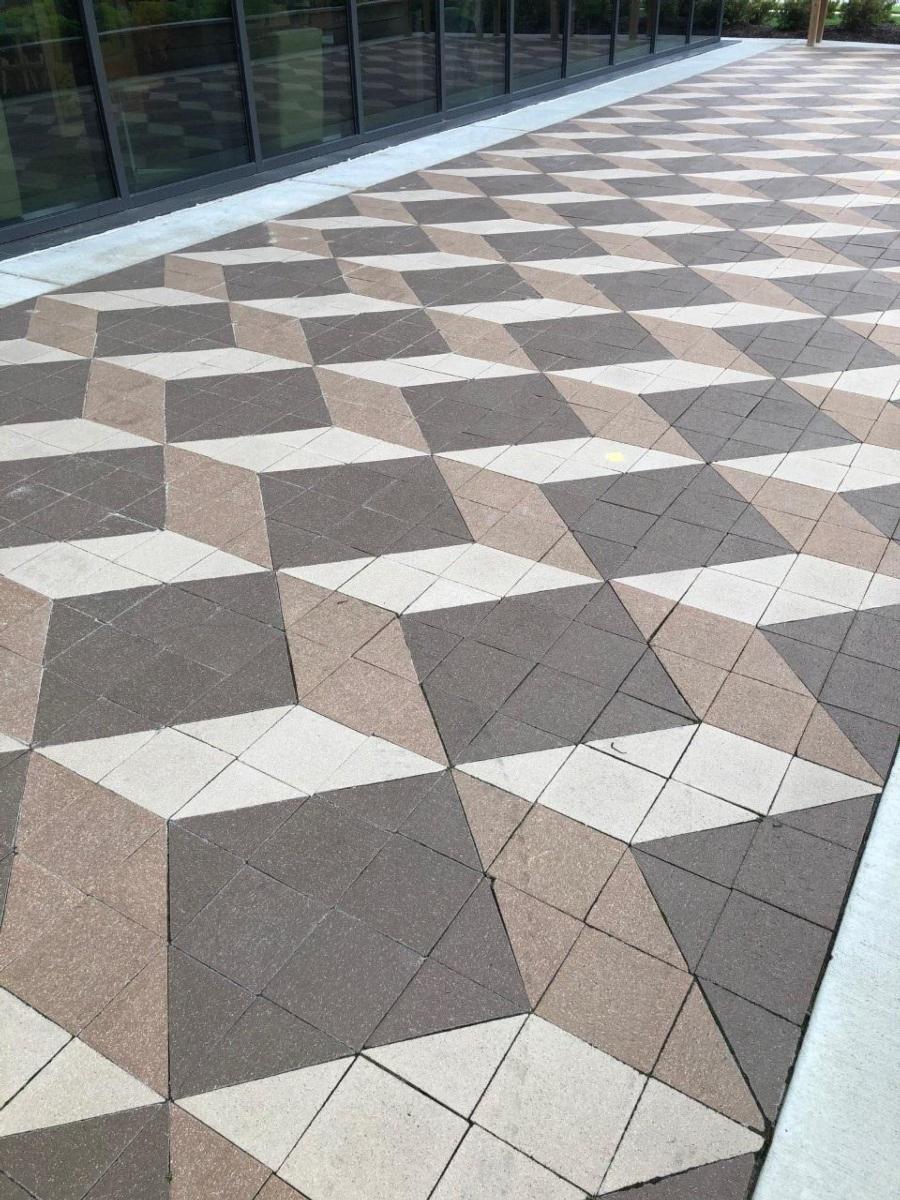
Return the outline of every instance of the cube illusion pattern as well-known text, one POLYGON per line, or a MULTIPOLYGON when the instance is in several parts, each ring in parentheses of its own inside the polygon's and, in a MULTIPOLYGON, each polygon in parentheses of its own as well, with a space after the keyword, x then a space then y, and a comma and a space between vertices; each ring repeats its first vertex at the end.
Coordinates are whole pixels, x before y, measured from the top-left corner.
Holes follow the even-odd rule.
POLYGON ((0 651, 5 686, 0 714, 0 1023, 15 1053, 0 1075, 0 1194, 13 1200, 429 1200, 571 1200, 626 1194, 636 1200, 744 1200, 750 1193, 898 736, 900 573, 900 124, 888 53, 786 48, 369 189, 0 312, 0 651))

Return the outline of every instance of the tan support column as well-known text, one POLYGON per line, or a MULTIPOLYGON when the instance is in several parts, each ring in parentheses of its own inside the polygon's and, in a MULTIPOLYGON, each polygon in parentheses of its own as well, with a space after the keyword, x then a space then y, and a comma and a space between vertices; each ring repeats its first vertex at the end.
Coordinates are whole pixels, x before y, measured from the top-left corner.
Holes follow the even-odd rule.
POLYGON ((815 46, 819 39, 819 26, 820 10, 826 10, 827 6, 827 0, 812 0, 810 10, 808 33, 807 46, 811 48, 815 46))
POLYGON ((827 17, 829 0, 820 0, 819 19, 817 29, 817 44, 822 42, 824 35, 825 25, 827 17))

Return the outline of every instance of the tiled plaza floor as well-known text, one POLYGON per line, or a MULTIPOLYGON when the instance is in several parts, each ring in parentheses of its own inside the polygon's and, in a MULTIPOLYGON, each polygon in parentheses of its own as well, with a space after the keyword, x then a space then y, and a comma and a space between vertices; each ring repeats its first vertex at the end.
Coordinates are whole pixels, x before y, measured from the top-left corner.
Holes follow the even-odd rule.
POLYGON ((900 124, 897 58, 879 50, 807 53, 791 46, 450 163, 0 312, 1 846, 5 909, 0 939, 0 1198, 10 1200, 501 1200, 743 1200, 751 1189, 897 737, 900 720, 900 124))

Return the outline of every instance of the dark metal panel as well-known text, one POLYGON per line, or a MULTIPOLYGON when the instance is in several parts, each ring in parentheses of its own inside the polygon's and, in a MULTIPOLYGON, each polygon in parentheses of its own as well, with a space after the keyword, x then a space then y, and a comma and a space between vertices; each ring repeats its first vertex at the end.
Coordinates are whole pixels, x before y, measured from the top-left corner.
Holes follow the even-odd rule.
POLYGON ((563 40, 562 59, 562 78, 568 77, 568 63, 570 42, 572 36, 574 16, 574 6, 575 0, 564 0, 563 40))
POLYGON ((650 53, 652 56, 655 52, 658 33, 660 10, 660 0, 652 0, 654 7, 654 14, 653 25, 651 31, 650 53))
POLYGON ((256 104, 252 63, 249 46, 244 5, 244 0, 231 0, 238 54, 246 119, 250 140, 251 157, 253 162, 259 163, 263 157, 256 104))
POLYGON ((172 197, 189 196, 197 196, 200 192, 215 188, 220 184, 226 184, 252 178, 259 173, 259 165, 253 161, 200 176, 194 176, 152 188, 143 189, 133 199, 143 204, 152 204, 172 197))
POLYGON ((506 53, 505 66, 506 71, 505 90, 508 95, 512 92, 513 71, 512 67, 513 53, 513 28, 515 17, 515 0, 507 0, 506 15, 505 46, 506 53))
MULTIPOLYGON (((57 212, 45 217, 29 218, 0 228, 0 247, 7 244, 20 242, 26 239, 32 239, 61 228, 74 227, 93 220, 127 212, 128 208, 125 201, 120 198, 116 198, 85 206, 65 212, 57 212)), ((11 249, 7 257, 27 252, 21 248, 11 249)))
POLYGON ((99 103, 101 127, 107 143, 115 187, 120 197, 126 200, 131 196, 118 134, 118 128, 103 61, 98 28, 92 0, 77 0, 85 35, 95 90, 99 103))
POLYGON ((437 110, 442 113, 446 110, 444 49, 445 43, 444 34, 445 4, 444 0, 435 0, 435 38, 436 60, 436 84, 437 110))
POLYGON ((361 66, 361 51, 359 37, 359 27, 356 0, 346 0, 353 102, 355 126, 357 134, 362 134, 365 130, 365 122, 363 98, 363 90, 361 66))

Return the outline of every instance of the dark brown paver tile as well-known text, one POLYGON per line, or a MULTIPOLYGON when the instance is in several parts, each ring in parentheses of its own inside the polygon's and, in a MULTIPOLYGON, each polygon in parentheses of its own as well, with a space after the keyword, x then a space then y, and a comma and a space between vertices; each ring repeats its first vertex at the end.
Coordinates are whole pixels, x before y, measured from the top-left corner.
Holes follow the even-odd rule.
POLYGON ((800 1030, 798 1026, 726 989, 704 981, 701 986, 712 1010, 724 1033, 766 1117, 774 1122, 783 1097, 785 1086, 800 1041, 800 1030))
POLYGON ((699 977, 720 984, 788 1019, 799 1023, 806 1013, 829 947, 830 935, 826 929, 734 891, 730 897, 697 967, 699 977))
POLYGON ((268 997, 319 1029, 356 1047, 360 1047, 412 978, 421 963, 420 956, 363 922, 336 910, 324 918, 296 955, 277 974, 265 990, 268 997))
POLYGON ((178 936, 173 944, 238 983, 255 991, 261 989, 273 976, 320 921, 325 911, 322 905, 252 868, 244 867, 178 936))
POLYGON ((787 827, 776 821, 765 821, 760 826, 734 883, 740 891, 828 928, 833 928, 836 923, 848 888, 856 857, 853 852, 787 827))
MULTIPOLYGON (((164 1130, 166 1123, 165 1105, 159 1105, 99 1117, 54 1128, 24 1133, 0 1139, 0 1169, 31 1194, 53 1200, 62 1200, 91 1193, 97 1182, 127 1154, 143 1133, 158 1134, 160 1119, 164 1130)), ((141 1186, 149 1185, 157 1169, 162 1165, 162 1177, 154 1182, 165 1184, 167 1156, 145 1165, 152 1167, 141 1186)), ((151 1197, 155 1192, 147 1190, 146 1195, 151 1197)))
POLYGON ((314 797, 305 803, 257 849, 251 860, 253 865, 301 892, 328 904, 336 903, 388 840, 389 834, 378 828, 345 815, 334 808, 324 798, 314 797))
POLYGON ((479 876, 470 869, 425 847, 399 836, 391 839, 363 872, 344 897, 341 907, 348 913, 367 921, 375 928, 422 954, 428 953, 447 928, 477 884, 479 876))

